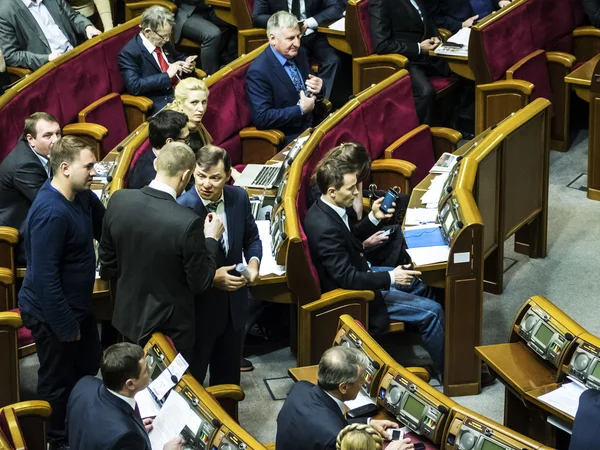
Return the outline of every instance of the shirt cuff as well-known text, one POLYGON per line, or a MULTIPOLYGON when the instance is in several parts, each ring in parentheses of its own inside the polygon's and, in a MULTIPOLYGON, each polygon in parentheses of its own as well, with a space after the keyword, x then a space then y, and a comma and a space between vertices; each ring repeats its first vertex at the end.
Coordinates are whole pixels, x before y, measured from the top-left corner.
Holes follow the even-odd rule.
POLYGON ((260 259, 258 257, 254 256, 253 258, 252 256, 248 262, 248 265, 251 261, 252 263, 252 260, 257 260, 260 267, 260 259))
POLYGON ((312 17, 305 19, 305 23, 309 29, 316 29, 318 26, 318 24, 316 20, 312 17))
POLYGON ((373 212, 374 211, 370 211, 368 217, 369 219, 373 225, 378 226, 381 221, 375 217, 375 216, 373 212))
POLYGON ((390 288, 394 286, 395 284, 395 277, 394 272, 393 270, 388 272, 390 276, 390 288))
POLYGON ((418 53, 420 56, 421 52, 421 46, 419 42, 417 42, 418 48, 418 53))

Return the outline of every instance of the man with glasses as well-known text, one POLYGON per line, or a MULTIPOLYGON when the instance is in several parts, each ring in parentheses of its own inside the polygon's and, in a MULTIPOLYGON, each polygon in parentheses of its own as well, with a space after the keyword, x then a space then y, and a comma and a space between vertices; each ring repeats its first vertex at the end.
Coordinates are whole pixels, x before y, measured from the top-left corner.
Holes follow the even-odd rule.
POLYGON ((128 188, 133 189, 140 189, 145 186, 149 185, 156 175, 156 171, 154 163, 161 149, 168 143, 177 141, 189 144, 189 132, 186 126, 187 122, 187 118, 184 114, 170 110, 165 110, 158 113, 149 119, 149 124, 148 131, 150 143, 152 148, 142 153, 133 166, 130 168, 128 176, 128 188))
POLYGON ((196 56, 187 57, 176 51, 169 41, 175 23, 173 14, 166 8, 159 6, 154 6, 145 10, 142 15, 140 24, 141 32, 129 41, 123 48, 118 57, 118 64, 127 93, 132 95, 149 97, 154 103, 151 113, 157 112, 174 99, 174 87, 181 78, 194 72, 196 56))

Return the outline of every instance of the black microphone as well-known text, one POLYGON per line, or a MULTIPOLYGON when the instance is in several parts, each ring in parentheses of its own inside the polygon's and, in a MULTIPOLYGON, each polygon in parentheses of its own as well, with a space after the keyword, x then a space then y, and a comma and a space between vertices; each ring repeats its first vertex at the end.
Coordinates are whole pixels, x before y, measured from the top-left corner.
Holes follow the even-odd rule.
POLYGON ((440 404, 437 409, 438 409, 439 412, 443 414, 447 414, 448 412, 448 410, 445 406, 440 404))
POLYGON ((107 175, 107 181, 108 183, 112 182, 113 178, 113 177, 109 175, 108 177, 107 175))
POLYGON ((117 152, 121 152, 124 148, 122 145, 118 145, 120 146, 117 146, 116 150, 117 152))
POLYGON ((448 194, 451 193, 453 189, 452 186, 447 186, 446 189, 446 191, 448 194))
POLYGON ((458 162, 462 160, 463 158, 463 156, 461 155, 457 157, 456 161, 458 162))
POLYGON ((374 369, 379 370, 381 366, 380 365, 378 361, 374 360, 373 360, 371 364, 372 364, 373 368, 376 368, 374 369))
POLYGON ((281 236, 282 238, 282 240, 286 240, 287 238, 287 236, 285 232, 282 232, 281 236))
POLYGON ((220 428, 221 424, 221 421, 219 419, 215 418, 213 418, 212 421, 213 426, 216 428, 220 428))
POLYGON ((457 221, 456 224, 460 230, 461 229, 462 229, 464 225, 462 221, 457 221))
POLYGON ((574 337, 571 333, 567 332, 564 337, 569 341, 571 341, 575 338, 574 337))

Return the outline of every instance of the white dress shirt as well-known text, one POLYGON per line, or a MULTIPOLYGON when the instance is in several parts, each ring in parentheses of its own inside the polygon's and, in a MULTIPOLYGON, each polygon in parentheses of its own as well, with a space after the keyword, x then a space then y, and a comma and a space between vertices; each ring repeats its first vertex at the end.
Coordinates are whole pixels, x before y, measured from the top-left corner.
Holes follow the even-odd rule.
POLYGON ((127 397, 123 395, 109 389, 107 389, 110 393, 124 401, 131 406, 134 411, 136 407, 136 402, 134 398, 127 397))
MULTIPOLYGON (((306 13, 305 0, 300 0, 300 17, 297 19, 300 21, 304 20, 308 28, 304 35, 308 35, 314 32, 319 25, 313 17, 307 18, 306 13)), ((292 11, 292 0, 287 0, 288 7, 288 11, 293 14, 292 11)))
POLYGON ((73 46, 55 21, 46 7, 43 3, 43 0, 36 2, 29 0, 22 0, 25 5, 36 21, 41 29, 50 47, 51 53, 55 52, 62 53, 72 50, 73 46))
POLYGON ((159 191, 167 193, 172 196, 174 200, 176 199, 177 195, 176 191, 171 187, 161 182, 156 180, 152 180, 148 186, 149 187, 159 191))
POLYGON ((45 170, 48 176, 49 178, 50 176, 50 165, 49 160, 45 157, 39 154, 30 146, 30 148, 35 155, 37 156, 45 170))
POLYGON ((332 395, 327 391, 324 390, 325 393, 331 398, 332 398, 340 409, 343 415, 345 416, 345 405, 343 402, 332 395))

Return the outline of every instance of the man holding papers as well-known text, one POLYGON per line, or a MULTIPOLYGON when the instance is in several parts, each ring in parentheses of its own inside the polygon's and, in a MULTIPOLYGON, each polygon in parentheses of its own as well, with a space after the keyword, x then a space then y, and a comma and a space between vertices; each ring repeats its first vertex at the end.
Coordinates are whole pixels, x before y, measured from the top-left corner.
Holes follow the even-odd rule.
MULTIPOLYGON (((71 449, 100 450, 152 450, 148 433, 152 428, 152 418, 142 420, 134 398, 137 393, 145 389, 149 382, 148 366, 143 350, 140 346, 129 343, 119 343, 108 348, 104 353, 101 364, 101 380, 90 375, 80 380, 73 390, 68 402, 68 413, 69 445, 71 449)), ((183 439, 177 435, 163 446, 163 450, 178 450, 183 448, 183 439)))
POLYGON ((322 197, 308 210, 304 223, 304 229, 308 239, 312 259, 317 269, 323 291, 330 291, 337 288, 352 289, 369 289, 375 291, 376 297, 370 304, 370 332, 375 335, 384 333, 389 326, 388 320, 402 321, 419 329, 425 346, 433 361, 435 370, 441 373, 443 366, 444 343, 443 310, 437 302, 425 297, 431 297, 430 289, 417 278, 421 273, 404 266, 393 268, 371 267, 365 256, 361 242, 376 231, 381 220, 390 216, 394 209, 388 209, 388 214, 384 214, 380 207, 383 199, 376 200, 369 215, 353 226, 349 225, 347 211, 358 195, 356 167, 342 160, 331 159, 324 162, 317 171, 316 178, 322 197))

